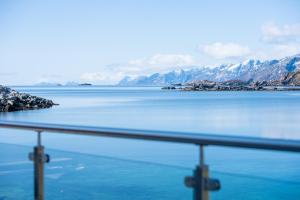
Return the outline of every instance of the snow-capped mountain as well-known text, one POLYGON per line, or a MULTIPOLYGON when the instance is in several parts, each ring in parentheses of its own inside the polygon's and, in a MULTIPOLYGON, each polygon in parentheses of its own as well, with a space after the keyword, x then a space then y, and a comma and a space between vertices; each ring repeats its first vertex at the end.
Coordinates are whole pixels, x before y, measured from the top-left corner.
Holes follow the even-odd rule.
POLYGON ((141 76, 136 78, 126 77, 119 82, 119 85, 155 85, 159 86, 180 83, 184 83, 191 82, 197 80, 223 81, 232 80, 252 81, 275 80, 279 80, 283 78, 289 72, 294 72, 300 69, 300 54, 296 54, 298 55, 288 57, 278 60, 269 60, 265 61, 253 60, 247 60, 243 62, 236 64, 226 64, 218 66, 213 68, 209 67, 200 67, 187 70, 181 70, 173 71, 165 73, 156 73, 149 76, 141 76))

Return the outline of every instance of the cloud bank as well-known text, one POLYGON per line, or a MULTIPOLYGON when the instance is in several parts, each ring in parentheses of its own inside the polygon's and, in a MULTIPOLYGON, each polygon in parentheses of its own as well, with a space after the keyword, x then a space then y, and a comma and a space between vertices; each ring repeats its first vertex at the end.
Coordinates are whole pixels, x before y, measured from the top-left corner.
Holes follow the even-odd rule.
POLYGON ((158 72, 163 72, 196 66, 204 66, 199 60, 201 56, 208 59, 217 61, 215 63, 231 62, 235 62, 250 58, 259 59, 270 59, 279 58, 300 53, 300 23, 279 25, 275 23, 266 23, 261 26, 260 32, 261 38, 257 38, 260 43, 260 47, 253 48, 236 42, 215 42, 199 46, 200 50, 195 55, 185 54, 161 54, 159 53, 149 57, 134 59, 130 60, 126 63, 113 64, 102 67, 100 72, 87 72, 81 75, 80 79, 83 81, 94 82, 106 84, 114 84, 126 76, 137 77, 135 76, 146 75, 158 72))
POLYGON ((274 23, 266 23, 268 24, 264 24, 261 28, 262 33, 262 37, 265 42, 276 43, 295 42, 300 42, 300 23, 292 24, 287 24, 280 26, 274 23))
POLYGON ((239 44, 235 43, 226 43, 216 42, 216 43, 205 45, 202 46, 202 49, 203 53, 216 59, 236 58, 238 58, 246 56, 250 54, 251 52, 250 48, 246 46, 243 46, 239 44))
POLYGON ((103 83, 115 84, 121 79, 126 76, 130 76, 135 77, 144 74, 148 74, 176 69, 181 69, 179 68, 191 66, 196 64, 195 58, 191 55, 185 54, 156 54, 148 58, 134 59, 127 62, 128 63, 109 65, 101 68, 101 72, 88 72, 81 75, 80 80, 85 81, 103 83))

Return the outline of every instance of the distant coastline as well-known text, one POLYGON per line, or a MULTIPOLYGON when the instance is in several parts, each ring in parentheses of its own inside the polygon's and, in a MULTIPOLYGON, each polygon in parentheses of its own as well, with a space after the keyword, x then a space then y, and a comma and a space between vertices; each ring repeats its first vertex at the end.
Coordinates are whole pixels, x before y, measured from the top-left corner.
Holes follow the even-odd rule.
POLYGON ((178 83, 180 84, 174 84, 170 86, 162 87, 162 89, 174 90, 189 91, 291 91, 300 90, 300 70, 298 71, 289 73, 284 77, 280 80, 258 81, 249 81, 247 82, 239 80, 231 80, 227 81, 219 82, 204 80, 194 81, 190 83, 184 84, 178 83))
POLYGON ((64 84, 59 83, 47 82, 42 82, 38 83, 32 86, 52 87, 56 87, 67 86, 93 86, 93 84, 89 83, 82 83, 72 82, 68 82, 64 84))

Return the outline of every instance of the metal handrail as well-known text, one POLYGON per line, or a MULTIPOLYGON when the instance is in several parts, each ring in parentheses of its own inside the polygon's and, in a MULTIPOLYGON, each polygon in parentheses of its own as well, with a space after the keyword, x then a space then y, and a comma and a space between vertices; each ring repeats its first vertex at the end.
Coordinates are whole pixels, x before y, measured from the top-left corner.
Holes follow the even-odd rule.
POLYGON ((270 150, 300 152, 300 140, 273 139, 265 138, 253 137, 231 136, 217 135, 198 133, 187 133, 181 132, 161 131, 143 130, 133 129, 111 128, 104 127, 82 126, 43 123, 22 122, 0 121, 0 127, 5 128, 28 130, 39 132, 51 132, 69 134, 85 135, 107 137, 123 138, 145 140, 192 144, 201 145, 209 145, 220 146, 237 147, 270 150))
POLYGON ((193 176, 189 176, 185 178, 185 182, 186 186, 193 188, 194 194, 194 200, 209 200, 209 191, 219 190, 221 186, 219 180, 210 178, 208 166, 204 162, 204 146, 211 145, 218 146, 237 147, 257 149, 296 152, 300 152, 300 140, 295 140, 273 139, 253 137, 228 136, 197 133, 172 132, 168 131, 157 131, 132 129, 110 128, 101 127, 68 125, 41 123, 2 121, 0 120, 0 128, 4 128, 28 130, 37 132, 37 146, 34 147, 34 152, 29 154, 29 158, 34 161, 34 200, 44 200, 44 163, 50 161, 50 156, 44 153, 44 148, 41 143, 41 136, 42 132, 51 132, 67 134, 84 135, 107 137, 134 139, 168 142, 178 143, 193 144, 199 146, 200 154, 200 163, 196 167, 193 176))

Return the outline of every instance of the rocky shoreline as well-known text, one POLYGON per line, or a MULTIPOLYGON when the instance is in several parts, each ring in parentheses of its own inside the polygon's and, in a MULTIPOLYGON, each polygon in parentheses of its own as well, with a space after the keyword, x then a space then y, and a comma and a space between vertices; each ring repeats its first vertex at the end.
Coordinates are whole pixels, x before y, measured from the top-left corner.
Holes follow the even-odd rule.
POLYGON ((281 80, 259 81, 254 81, 250 80, 246 82, 239 80, 231 80, 222 82, 218 82, 206 80, 200 80, 185 84, 174 84, 170 86, 163 87, 162 89, 172 90, 193 91, 281 91, 300 90, 300 71, 296 71, 298 72, 289 73, 281 80))
POLYGON ((0 112, 8 112, 24 110, 40 109, 45 108, 49 108, 53 106, 59 104, 55 104, 52 100, 45 99, 40 97, 34 96, 24 93, 20 93, 7 87, 1 86, 0 84, 0 112))

